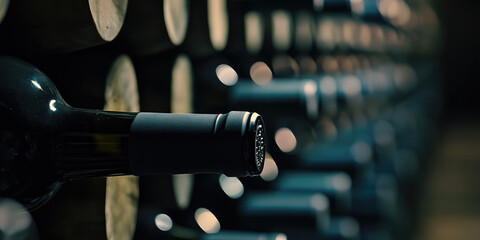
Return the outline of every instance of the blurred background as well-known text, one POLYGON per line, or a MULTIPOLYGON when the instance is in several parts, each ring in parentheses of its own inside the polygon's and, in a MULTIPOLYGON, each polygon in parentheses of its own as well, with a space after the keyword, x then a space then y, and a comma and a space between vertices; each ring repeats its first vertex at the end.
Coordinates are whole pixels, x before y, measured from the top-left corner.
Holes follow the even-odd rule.
MULTIPOLYGON (((0 199, 0 229, 5 239, 256 239, 386 239, 478 239, 480 235, 480 120, 478 98, 480 91, 479 19, 477 15, 480 3, 476 1, 380 0, 191 0, 145 0, 71 1, 0 0, 0 54, 14 56, 33 64, 52 79, 67 102, 73 106, 118 111, 140 111, 186 113, 217 113, 238 110, 256 111, 264 117, 269 146, 265 168, 260 177, 238 178, 221 175, 174 175, 138 178, 85 179, 68 182, 52 200, 26 217, 36 226, 12 228, 19 203, 0 199)), ((170 156, 158 156, 162 159, 174 158, 170 156)))
POLYGON ((441 137, 437 139, 431 160, 432 164, 426 173, 423 185, 419 229, 419 239, 449 239, 453 238, 474 239, 479 235, 478 201, 479 193, 475 186, 478 181, 475 172, 479 170, 478 159, 478 119, 479 109, 474 99, 478 94, 478 83, 474 80, 478 73, 478 61, 474 58, 478 54, 474 46, 479 40, 479 35, 474 31, 468 31, 469 27, 477 27, 479 22, 473 10, 478 3, 470 1, 461 1, 454 3, 447 1, 432 1, 432 5, 438 14, 441 25, 442 33, 441 38, 442 46, 436 58, 441 67, 442 78, 445 106, 442 116, 442 124, 440 129, 441 137))

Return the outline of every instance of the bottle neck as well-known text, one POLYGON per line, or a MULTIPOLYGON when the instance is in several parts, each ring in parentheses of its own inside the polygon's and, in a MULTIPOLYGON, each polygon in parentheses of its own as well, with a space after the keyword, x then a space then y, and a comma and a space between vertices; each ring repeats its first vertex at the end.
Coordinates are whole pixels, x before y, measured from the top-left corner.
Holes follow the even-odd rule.
POLYGON ((72 108, 59 122, 67 123, 56 131, 54 149, 56 167, 64 180, 83 178, 100 177, 132 174, 142 176, 165 174, 200 173, 222 173, 233 176, 246 176, 259 174, 263 168, 264 152, 264 137, 263 122, 259 114, 247 112, 231 112, 227 114, 178 114, 156 113, 125 113, 78 109, 72 108))
POLYGON ((111 112, 96 110, 90 110, 73 108, 66 117, 64 121, 69 123, 64 131, 56 136, 54 149, 56 157, 57 166, 62 174, 63 180, 124 175, 132 174, 129 164, 128 151, 128 137, 131 124, 137 113, 111 112))

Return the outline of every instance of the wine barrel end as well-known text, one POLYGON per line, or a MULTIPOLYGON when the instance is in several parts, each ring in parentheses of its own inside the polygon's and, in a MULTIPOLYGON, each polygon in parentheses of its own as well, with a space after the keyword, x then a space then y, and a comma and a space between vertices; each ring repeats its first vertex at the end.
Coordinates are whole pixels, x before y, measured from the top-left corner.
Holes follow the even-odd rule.
POLYGON ((89 5, 92 16, 96 27, 101 38, 108 42, 113 40, 117 36, 121 29, 123 24, 128 4, 128 0, 89 0, 89 5))

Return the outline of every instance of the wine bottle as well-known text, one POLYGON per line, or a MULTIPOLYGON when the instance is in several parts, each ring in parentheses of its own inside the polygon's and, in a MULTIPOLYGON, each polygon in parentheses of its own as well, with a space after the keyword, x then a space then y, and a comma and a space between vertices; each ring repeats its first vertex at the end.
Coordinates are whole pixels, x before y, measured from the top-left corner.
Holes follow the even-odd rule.
MULTIPOLYGON (((239 206, 248 199, 252 190, 251 185, 246 184, 244 189, 241 181, 248 182, 252 179, 245 179, 239 180, 234 177, 207 175, 196 175, 194 200, 188 210, 176 211, 159 207, 146 209, 142 219, 142 224, 138 224, 139 228, 137 234, 138 239, 158 237, 170 234, 182 239, 187 238, 187 232, 194 233, 201 231, 212 234, 218 231, 220 237, 222 232, 241 229, 247 231, 254 229, 258 231, 271 231, 278 222, 267 216, 260 216, 267 220, 258 226, 252 227, 256 223, 246 224, 251 216, 246 217, 239 206), (157 218, 168 220, 169 224, 158 223, 157 218), (219 191, 220 187, 224 192, 219 191), (164 226, 173 226, 167 228, 164 226)), ((337 191, 332 189, 341 184, 343 178, 349 179, 347 175, 330 174, 324 175, 319 173, 313 178, 307 177, 297 181, 288 177, 284 191, 290 192, 283 194, 272 194, 276 197, 268 198, 274 204, 283 201, 287 202, 293 198, 302 200, 306 192, 316 194, 326 191, 330 198, 343 198, 342 194, 349 191, 337 191), (331 186, 330 180, 334 180, 336 186, 331 186), (338 196, 334 196, 336 192, 341 192, 338 196), (304 183, 307 187, 298 186, 304 183), (315 180, 308 183, 304 181, 315 180), (291 198, 285 198, 286 194, 291 198)), ((321 235, 323 239, 351 239, 359 233, 358 223, 350 217, 342 217, 334 216, 329 222, 325 230, 321 235), (345 230, 340 231, 341 227, 345 230)), ((309 225, 304 227, 311 239, 318 235, 311 226, 315 220, 301 213, 289 212, 282 208, 278 208, 277 211, 271 210, 270 214, 284 218, 285 226, 282 230, 288 232, 298 230, 298 223, 286 224, 291 219, 301 219, 309 225)), ((258 211, 273 208, 267 204, 260 207, 258 211)), ((296 237, 289 234, 288 237, 296 237)), ((194 236, 188 239, 196 239, 194 236)))
POLYGON ((324 239, 335 240, 353 240, 360 239, 361 234, 362 230, 360 226, 358 221, 354 218, 350 217, 332 217, 330 221, 329 227, 324 234, 324 239))
POLYGON ((312 144, 305 149, 300 155, 298 164, 304 168, 320 170, 339 171, 339 170, 347 172, 354 180, 360 178, 369 172, 373 164, 373 153, 370 145, 364 141, 359 140, 350 144, 312 144))
POLYGON ((390 174, 377 174, 370 178, 356 184, 352 192, 352 215, 361 223, 365 225, 373 225, 383 223, 392 228, 396 228, 401 227, 405 220, 404 205, 399 199, 399 194, 396 179, 390 174))
MULTIPOLYGON (((259 177, 244 179, 239 179, 240 181, 221 175, 218 180, 222 189, 230 198, 235 199, 241 197, 240 193, 248 193, 254 191, 268 191, 272 190, 286 192, 298 192, 321 193, 328 197, 330 203, 330 207, 332 215, 345 215, 351 213, 351 197, 352 181, 349 175, 343 172, 337 171, 320 171, 308 170, 303 168, 294 170, 288 168, 283 165, 277 166, 276 162, 269 156, 267 155, 264 169, 259 177), (237 195, 235 189, 242 189, 237 195)), ((211 185, 219 185, 217 184, 208 184, 211 185)))
POLYGON ((243 227, 248 229, 274 231, 280 230, 288 235, 296 235, 298 240, 302 236, 305 240, 307 235, 316 239, 320 238, 329 226, 330 219, 329 210, 329 201, 323 194, 317 193, 298 193, 276 192, 268 192, 266 193, 253 193, 246 196, 243 200, 239 210, 243 227))
MULTIPOLYGON (((209 234, 213 234, 227 230, 264 232, 277 231, 281 228, 282 232, 293 230, 289 225, 293 225, 294 232, 299 228, 300 224, 295 222, 290 224, 290 220, 299 219, 307 225, 300 227, 300 228, 318 233, 318 228, 328 227, 328 208, 328 200, 322 195, 317 193, 315 194, 291 193, 285 194, 248 194, 246 198, 242 198, 237 195, 238 199, 219 196, 218 182, 208 185, 202 185, 201 189, 197 189, 199 182, 196 183, 196 189, 199 194, 194 196, 194 202, 188 210, 178 212, 165 210, 165 213, 160 210, 149 212, 150 217, 144 219, 148 225, 149 229, 144 228, 140 235, 144 237, 159 237, 162 232, 155 228, 154 219, 156 214, 164 214, 169 216, 174 224, 196 231, 200 230, 209 234), (270 196, 268 199, 262 200, 264 195, 270 196), (247 208, 256 208, 253 211, 245 210, 247 208), (277 216, 277 218, 271 219, 272 215, 277 216), (282 223, 281 227, 277 223, 282 223), (273 206, 269 204, 273 202, 273 206)), ((220 180, 220 184, 226 187, 228 181, 233 181, 224 176, 220 180)), ((224 189, 233 197, 236 187, 230 185, 231 189, 224 189)), ((180 229, 173 227, 172 235, 180 229)), ((215 180, 212 176, 208 176, 208 180, 215 180)), ((186 231, 182 231, 184 236, 186 231)))
MULTIPOLYGON (((140 100, 140 107, 146 111, 161 112, 184 113, 190 113, 194 112, 194 99, 192 69, 191 62, 187 56, 176 51, 171 51, 157 55, 153 55, 148 57, 134 58, 139 86, 140 100)), ((191 199, 191 193, 194 186, 193 176, 189 174, 180 174, 182 175, 164 176, 154 176, 142 177, 140 180, 141 195, 140 200, 142 203, 140 207, 151 205, 159 207, 166 207, 172 209, 178 208, 183 209, 187 208, 191 199), (158 194, 158 189, 162 189, 162 195, 158 194)))
POLYGON ((69 2, 54 0, 40 3, 36 1, 28 0, 12 1, 9 7, 9 12, 8 17, 1 26, 0 33, 4 37, 1 39, 2 43, 2 50, 7 53, 13 53, 25 55, 48 54, 69 52, 102 44, 112 41, 118 34, 122 26, 127 8, 128 0, 114 1, 67 1, 69 2))
POLYGON ((337 215, 344 215, 350 213, 352 202, 351 194, 352 182, 351 178, 346 174, 342 172, 325 172, 303 171, 282 171, 276 180, 272 182, 274 190, 282 191, 305 192, 316 192, 324 194, 328 197, 332 214, 337 215))
MULTIPOLYGON (((299 78, 281 79, 272 79, 272 74, 264 74, 262 79, 253 78, 253 81, 246 78, 241 78, 237 72, 237 64, 229 59, 220 57, 206 59, 202 59, 195 61, 194 68, 196 81, 195 88, 201 101, 195 102, 195 107, 201 111, 209 109, 225 109, 226 106, 237 106, 243 108, 257 108, 270 112, 275 111, 284 115, 292 111, 298 113, 303 117, 315 119, 319 110, 319 97, 327 99, 331 99, 332 95, 327 92, 320 97, 318 91, 322 90, 317 85, 314 79, 303 79, 299 78), (279 103, 283 103, 282 110, 278 109, 279 103), (311 115, 307 111, 312 111, 311 115)), ((336 89, 336 84, 334 78, 330 76, 324 84, 331 85, 336 89)), ((316 76, 315 79, 322 79, 322 76, 316 76)), ((260 70, 266 73, 264 70, 271 71, 268 69, 260 70)))
MULTIPOLYGON (((87 237, 114 239, 119 235, 130 239, 135 229, 135 218, 137 211, 139 186, 137 176, 119 176, 119 177, 87 179, 66 182, 51 201, 31 213, 39 226, 39 234, 42 239, 83 239, 87 237)), ((128 56, 124 55, 118 56, 116 52, 104 47, 96 47, 87 50, 45 58, 40 58, 36 62, 51 78, 65 96, 66 101, 82 108, 101 109, 112 111, 139 112, 139 99, 134 66, 128 56)))
MULTIPOLYGON (((300 162, 310 169, 315 168, 316 161, 320 169, 329 171, 342 169, 350 174, 354 180, 352 184, 352 209, 351 214, 362 223, 366 223, 371 224, 379 222, 387 222, 390 224, 398 214, 398 205, 400 204, 395 202, 398 196, 398 182, 393 176, 391 172, 383 171, 378 163, 386 159, 379 159, 378 151, 380 147, 375 140, 374 131, 372 128, 366 127, 361 128, 357 127, 352 131, 339 135, 334 142, 321 144, 317 143, 310 146, 301 155, 300 162), (347 161, 344 159, 349 153, 354 157, 347 161), (350 142, 350 149, 341 149, 349 145, 350 142), (350 166, 347 170, 345 166, 350 166)), ((384 138, 392 138, 387 136, 389 130, 381 130, 384 138)))
MULTIPOLYGON (((266 121, 270 123, 267 131, 273 138, 281 128, 286 133, 293 134, 292 141, 297 147, 283 151, 280 146, 279 152, 289 152, 293 154, 300 153, 304 145, 302 141, 307 143, 312 139, 316 138, 311 128, 316 125, 322 116, 339 116, 343 110, 351 111, 368 106, 375 102, 384 103, 396 93, 395 80, 391 78, 378 78, 378 75, 383 76, 391 73, 394 68, 386 67, 386 74, 381 68, 364 73, 339 75, 320 75, 303 78, 281 79, 274 79, 264 87, 257 82, 239 78, 228 60, 217 58, 210 61, 196 62, 195 67, 195 75, 198 82, 195 86, 197 95, 200 100, 195 102, 197 108, 200 112, 210 110, 222 111, 228 106, 234 106, 240 109, 252 110, 262 113, 266 121), (377 77, 368 79, 369 74, 377 77)), ((269 150, 277 150, 276 145, 269 150)), ((279 135, 279 139, 288 139, 279 135)), ((276 157, 276 153, 271 153, 276 157)))
POLYGON ((65 103, 49 79, 34 67, 22 61, 3 56, 0 60, 0 73, 3 82, 2 95, 2 113, 7 117, 2 119, 2 146, 5 157, 2 157, 2 186, 2 195, 14 197, 27 204, 31 208, 38 207, 52 196, 58 189, 63 181, 81 178, 126 175, 148 175, 205 172, 220 172, 234 176, 245 176, 259 174, 263 166, 264 156, 264 142, 263 123, 259 114, 246 112, 235 112, 219 115, 203 115, 147 113, 122 113, 72 108, 65 103), (175 158, 174 161, 158 161, 158 155, 175 158), (190 161, 199 156, 209 156, 208 161, 190 161), (182 151, 186 145, 190 151, 182 151), (18 98, 26 94, 31 97, 18 98))
MULTIPOLYGON (((139 92, 141 96, 140 103, 141 108, 146 111, 181 113, 189 113, 193 112, 193 97, 194 97, 192 77, 192 67, 189 59, 186 55, 174 50, 146 57, 140 57, 134 58, 139 87, 139 92)), ((177 231, 173 229, 167 233, 163 232, 154 221, 155 217, 161 212, 166 213, 173 217, 170 211, 180 211, 189 207, 192 199, 192 193, 196 186, 193 174, 182 174, 178 175, 144 176, 139 178, 139 185, 140 189, 138 209, 134 239, 166 238, 170 237, 169 234, 177 231)), ((178 224, 175 218, 174 227, 178 224)))
MULTIPOLYGON (((324 194, 328 197, 332 209, 332 213, 343 215, 350 213, 351 203, 351 181, 349 176, 345 173, 333 172, 329 173, 325 172, 282 171, 278 172, 278 168, 270 169, 272 166, 267 162, 265 167, 260 176, 255 178, 241 179, 234 177, 229 177, 222 174, 218 175, 195 175, 195 186, 189 211, 182 212, 182 214, 189 214, 193 217, 192 212, 197 209, 202 208, 208 209, 218 220, 222 228, 233 229, 239 224, 238 217, 240 213, 237 207, 241 202, 244 196, 252 192, 272 190, 279 190, 284 192, 299 193, 319 193, 324 194), (277 180, 268 173, 266 171, 275 172, 279 174, 277 180)), ((195 225, 192 217, 189 225, 195 225)), ((152 217, 148 217, 146 222, 151 221, 152 217)), ((185 216, 180 216, 186 223, 185 216)))
POLYGON ((349 105, 358 104, 365 100, 382 101, 393 96, 397 93, 408 92, 416 85, 415 75, 411 67, 401 64, 384 66, 356 73, 338 74, 334 75, 326 74, 321 74, 295 78, 272 78, 272 74, 264 75, 263 79, 249 79, 240 77, 236 70, 236 63, 226 58, 216 57, 212 59, 200 59, 194 63, 195 76, 198 82, 195 87, 204 100, 196 103, 198 108, 202 110, 202 103, 207 108, 215 108, 230 104, 244 108, 254 106, 259 109, 266 110, 270 112, 278 110, 273 104, 283 103, 281 112, 296 111, 305 118, 315 119, 319 117, 321 112, 330 108, 343 108, 349 105), (390 76, 402 72, 402 68, 408 69, 412 74, 406 74, 402 77, 390 76))
MULTIPOLYGON (((64 98, 70 103, 85 108, 101 108, 105 106, 104 110, 138 112, 140 105, 145 111, 186 113, 190 111, 192 99, 189 75, 190 68, 188 58, 184 55, 171 51, 152 57, 135 57, 132 62, 123 54, 114 63, 116 52, 103 46, 72 54, 57 56, 53 61, 39 62, 54 79, 61 92, 69 94, 64 98), (81 70, 88 65, 88 73, 81 70)), ((134 233, 146 231, 144 219, 153 219, 145 209, 155 212, 157 208, 166 207, 174 209, 188 206, 193 182, 189 174, 180 175, 144 176, 140 178, 133 176, 112 177, 105 179, 85 179, 65 183, 54 199, 33 213, 40 226, 42 238, 81 239, 90 236, 105 236, 109 239, 114 239, 118 236, 133 238, 134 233), (71 207, 75 209, 83 209, 88 205, 89 211, 72 212, 71 207), (50 226, 62 226, 61 230, 50 226)))
POLYGON ((287 239, 286 235, 282 233, 250 231, 246 230, 223 230, 218 220, 213 213, 203 207, 193 211, 184 211, 178 212, 167 209, 154 208, 156 209, 143 208, 141 215, 145 217, 139 227, 134 239, 150 239, 155 238, 166 239, 189 240, 210 240, 220 239, 224 240, 253 239, 272 239, 276 240, 283 239, 287 239))
MULTIPOLYGON (((221 198, 226 196, 222 193, 214 195, 222 190, 218 187, 218 175, 196 175, 193 180, 188 174, 169 178, 158 176, 140 177, 139 182, 140 187, 139 208, 135 233, 135 239, 167 237, 170 233, 165 233, 158 229, 153 219, 162 212, 170 216, 175 225, 199 229, 194 217, 195 209, 201 207, 207 207, 213 210, 210 206, 198 206, 201 202, 205 203, 205 194, 208 193, 207 203, 222 202, 221 198), (214 184, 207 184, 203 179, 213 179, 214 184), (186 216, 190 217, 187 221, 186 216)), ((184 54, 177 55, 173 52, 149 57, 134 58, 139 85, 139 91, 144 101, 140 101, 143 108, 149 111, 156 111, 189 112, 193 111, 193 96, 191 67, 188 58, 184 54), (162 105, 171 101, 171 106, 162 105), (172 94, 168 93, 170 89, 172 94)), ((218 216, 223 225, 228 220, 222 216, 218 216)), ((173 235, 177 237, 178 228, 172 227, 173 235)), ((225 208, 216 205, 216 210, 225 208)))
MULTIPOLYGON (((260 231, 264 232, 275 231, 271 229, 282 229, 282 232, 288 232, 287 236, 296 239, 302 237, 305 239, 313 239, 319 237, 322 239, 350 239, 359 234, 359 227, 357 222, 350 217, 336 217, 330 218, 324 215, 323 211, 315 207, 321 207, 322 197, 316 192, 309 194, 298 192, 285 193, 277 192, 275 193, 247 193, 245 198, 236 196, 235 199, 222 198, 222 200, 218 199, 218 195, 210 195, 209 202, 204 202, 204 207, 197 207, 188 212, 183 212, 182 216, 174 215, 170 215, 172 222, 176 222, 182 226, 189 226, 194 229, 200 228, 207 233, 214 234, 218 231, 222 232, 241 229, 243 231, 260 231), (323 218, 329 218, 328 222, 319 223, 323 218), (323 226, 323 223, 325 228, 321 233, 318 228, 323 226), (345 231, 338 231, 342 226, 345 231), (254 208, 254 211, 250 211, 249 208, 254 208), (319 214, 315 216, 315 211, 319 214), (265 200, 263 196, 267 196, 265 200)), ((233 195, 237 188, 234 183, 233 179, 221 175, 220 180, 220 184, 226 193, 233 195)), ((212 191, 207 191, 207 186, 204 187, 203 194, 212 194, 212 191)))
MULTIPOLYGON (((112 44, 103 45, 68 53, 43 56, 36 56, 23 59, 40 69, 51 80, 67 102, 72 105, 80 108, 103 109, 106 101, 106 94, 107 82, 119 78, 123 77, 130 80, 121 80, 129 83, 133 80, 136 87, 136 76, 134 67, 130 57, 123 51, 112 44), (120 60, 122 55, 125 61, 120 60)), ((136 96, 136 100, 138 103, 138 96, 136 96)), ((139 111, 138 109, 128 111, 139 111)))

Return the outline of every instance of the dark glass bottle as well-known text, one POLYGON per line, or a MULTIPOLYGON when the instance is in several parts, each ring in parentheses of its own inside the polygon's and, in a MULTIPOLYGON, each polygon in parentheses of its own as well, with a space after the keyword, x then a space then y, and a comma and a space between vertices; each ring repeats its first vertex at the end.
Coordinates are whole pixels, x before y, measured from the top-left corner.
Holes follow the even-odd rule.
POLYGON ((328 198, 320 193, 300 193, 278 192, 267 192, 265 193, 256 193, 248 194, 243 200, 240 206, 239 211, 242 222, 242 227, 255 230, 280 231, 285 232, 288 236, 295 235, 295 239, 321 239, 322 235, 328 228, 330 220, 330 210, 328 198))
POLYGON ((258 233, 252 232, 232 231, 220 231, 220 232, 213 234, 204 234, 202 238, 200 239, 205 240, 256 240, 260 239, 271 240, 286 240, 287 238, 286 234, 280 233, 258 233))
POLYGON ((13 58, 0 57, 0 76, 2 87, 0 91, 0 132, 1 140, 0 179, 0 195, 17 199, 31 208, 37 207, 54 195, 63 181, 82 178, 128 175, 147 175, 208 172, 217 172, 232 176, 245 176, 259 174, 263 168, 264 156, 264 139, 263 122, 259 114, 247 112, 233 112, 218 115, 202 114, 124 113, 73 108, 64 101, 50 80, 38 70, 29 64, 13 58), (198 162, 199 157, 204 160, 198 162))

